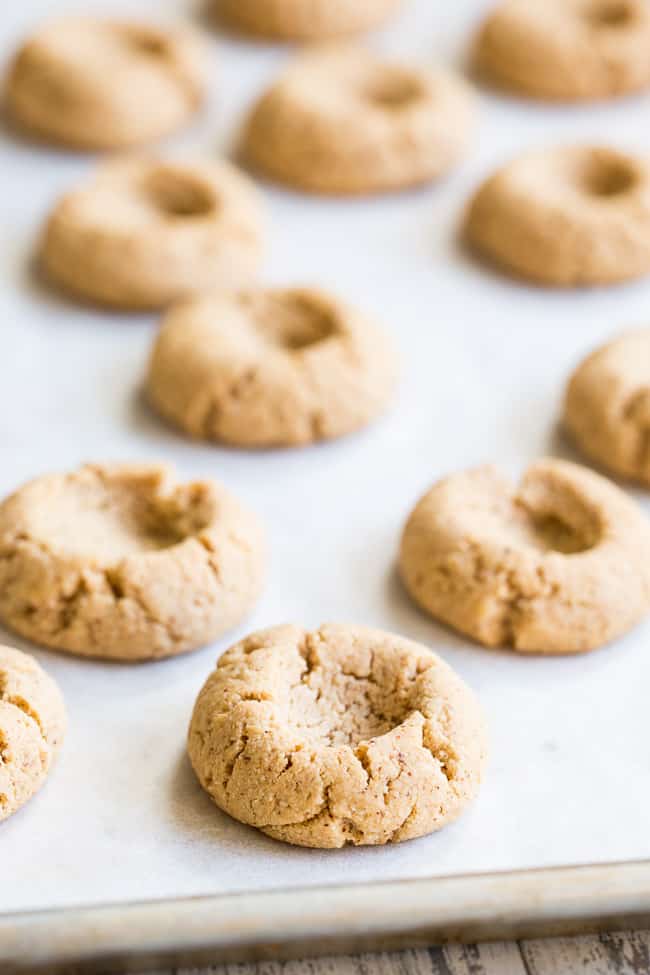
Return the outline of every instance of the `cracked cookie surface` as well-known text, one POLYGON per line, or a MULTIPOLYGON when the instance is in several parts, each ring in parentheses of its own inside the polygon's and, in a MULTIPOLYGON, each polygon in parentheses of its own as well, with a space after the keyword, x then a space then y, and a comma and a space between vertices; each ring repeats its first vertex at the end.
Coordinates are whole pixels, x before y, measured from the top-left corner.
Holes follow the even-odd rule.
POLYGON ((435 180, 450 170, 464 154, 473 123, 473 101, 467 84, 447 73, 384 60, 361 48, 329 46, 297 57, 255 105, 244 130, 243 157, 255 169, 274 180, 312 193, 363 194, 395 190, 435 180))
POLYGON ((575 371, 568 385, 564 406, 564 425, 580 448, 589 457, 616 473, 650 486, 650 329, 646 328, 627 332, 592 352, 575 371))
POLYGON ((297 445, 344 435, 364 426, 384 410, 395 388, 397 375, 396 352, 387 335, 348 306, 324 293, 308 289, 274 290, 263 289, 199 297, 170 310, 155 341, 148 370, 147 388, 150 401, 162 415, 194 437, 244 446, 270 446, 297 445))
POLYGON ((549 150, 532 152, 512 160, 498 170, 481 185, 471 202, 465 220, 466 240, 479 254, 510 274, 542 285, 568 287, 612 284, 650 274, 650 166, 645 159, 605 147, 567 146, 549 150))
POLYGON ((378 26, 401 6, 403 0, 213 0, 212 8, 216 16, 236 29, 258 36, 290 40, 306 40, 313 41, 368 30, 378 26))
POLYGON ((63 741, 66 728, 66 716, 63 700, 57 685, 31 656, 6 646, 0 646, 0 821, 10 816, 29 800, 44 783, 63 741))
POLYGON ((64 195, 49 216, 40 245, 40 263, 49 281, 64 292, 83 300, 126 310, 155 309, 192 294, 213 288, 244 286, 256 278, 261 259, 263 228, 262 206, 256 189, 250 180, 224 161, 180 162, 144 159, 132 159, 103 165, 88 183, 64 195))
POLYGON ((402 538, 399 565, 405 585, 415 601, 431 615, 489 647, 510 647, 521 652, 568 653, 587 651, 606 644, 635 626, 650 612, 650 522, 638 506, 610 481, 580 466, 556 460, 543 460, 530 467, 516 489, 494 467, 484 466, 447 477, 435 485, 418 503, 407 522, 402 538))
POLYGON ((47 475, 25 484, 0 505, 0 617, 9 627, 38 643, 83 655, 136 661, 173 655, 204 645, 239 622, 253 605, 260 591, 264 572, 264 544, 257 518, 215 481, 177 482, 166 468, 149 465, 89 465, 69 474, 47 475))
POLYGON ((506 0, 496 6, 483 24, 476 42, 474 61, 480 74, 501 87, 535 98, 565 101, 601 99, 621 95, 648 87, 650 83, 650 8, 645 0, 506 0))
POLYGON ((72 17, 48 23, 27 39, 15 56, 6 82, 6 99, 10 115, 21 128, 41 139, 78 149, 108 150, 133 146, 159 138, 182 125, 199 106, 203 98, 207 55, 199 38, 185 28, 168 29, 134 22, 100 20, 84 17, 72 17))
POLYGON ((319 848, 396 843, 430 833, 455 820, 477 794, 485 762, 486 736, 481 710, 473 693, 443 660, 419 644, 385 632, 357 626, 326 625, 313 632, 286 624, 255 633, 225 652, 198 696, 189 730, 188 751, 197 777, 214 802, 231 816, 287 843, 319 848))

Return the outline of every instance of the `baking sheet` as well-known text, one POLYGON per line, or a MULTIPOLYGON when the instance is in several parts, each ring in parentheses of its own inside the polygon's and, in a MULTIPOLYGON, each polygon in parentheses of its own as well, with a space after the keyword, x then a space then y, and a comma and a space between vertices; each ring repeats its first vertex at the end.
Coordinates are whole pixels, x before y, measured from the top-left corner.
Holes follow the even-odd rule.
MULTIPOLYGON (((306 450, 250 453, 188 443, 161 423, 143 403, 139 385, 157 320, 152 316, 115 316, 76 307, 46 292, 33 276, 29 261, 42 219, 58 194, 91 171, 95 159, 36 148, 0 132, 1 281, 0 490, 5 493, 27 478, 88 460, 159 459, 174 463, 185 477, 217 476, 258 511, 268 527, 272 559, 266 591, 250 620, 216 645, 181 659, 133 667, 90 662, 38 649, 33 652, 61 684, 70 713, 69 735, 58 766, 40 796, 0 828, 1 873, 13 879, 0 885, 0 911, 407 878, 649 857, 650 752, 647 701, 650 682, 649 625, 644 625, 614 646, 580 658, 528 659, 474 647, 424 616, 410 604, 395 576, 394 559, 402 522, 419 494, 444 473, 490 459, 515 474, 541 454, 573 455, 555 429, 565 376, 584 352, 619 328, 647 322, 650 284, 564 294, 544 292, 501 278, 473 263, 456 242, 459 217, 470 190, 498 163, 524 148, 566 141, 607 141, 644 152, 650 139, 647 96, 595 107, 549 108, 480 93, 481 124, 468 162, 442 185, 381 200, 325 201, 265 188, 269 212, 269 249, 263 278, 270 283, 313 283, 333 289, 382 321, 401 346, 405 376, 395 408, 380 424, 346 440, 306 450), (314 852, 280 845, 220 814, 198 788, 184 754, 184 736, 195 695, 220 652, 247 630, 280 622, 351 621, 376 625, 425 642, 444 656, 479 693, 488 716, 492 746, 491 766, 479 800, 459 823, 437 835, 394 848, 314 852)), ((287 59, 287 49, 213 37, 214 96, 200 119, 163 150, 215 153, 230 150, 244 109, 287 59)), ((457 66, 485 2, 466 0, 447 5, 411 0, 401 20, 368 41, 382 51, 457 66)), ((197 15, 183 0, 64 3, 26 0, 0 10, 0 38, 6 53, 42 16, 75 9, 117 12, 162 19, 197 15)), ((24 649, 35 649, 8 633, 2 639, 24 649)))

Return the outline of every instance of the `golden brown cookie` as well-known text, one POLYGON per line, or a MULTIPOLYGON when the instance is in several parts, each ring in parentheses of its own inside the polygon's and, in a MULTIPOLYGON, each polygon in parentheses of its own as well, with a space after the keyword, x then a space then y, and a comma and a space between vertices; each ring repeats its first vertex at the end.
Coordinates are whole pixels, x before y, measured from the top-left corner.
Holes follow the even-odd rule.
POLYGON ((646 160, 613 149, 575 146, 531 153, 518 158, 502 167, 481 186, 471 202, 465 222, 466 240, 477 252, 509 273, 545 285, 564 287, 611 284, 650 274, 650 166, 646 160))
POLYGON ((564 424, 580 448, 589 457, 618 474, 641 482, 650 486, 650 329, 645 328, 626 333, 594 351, 580 364, 569 382, 564 405, 564 424))
POLYGON ((435 831, 456 819, 477 794, 485 762, 486 733, 476 697, 445 662, 423 646, 394 635, 360 626, 326 625, 313 632, 288 624, 255 633, 224 654, 198 696, 189 731, 188 751, 197 777, 214 802, 231 816, 285 842, 308 847, 335 848, 347 845, 377 845, 408 840, 435 831))
POLYGON ((141 23, 103 20, 87 17, 71 17, 48 23, 27 39, 17 53, 10 68, 6 84, 6 100, 9 114, 19 127, 40 139, 79 149, 106 150, 133 146, 157 139, 181 126, 202 102, 207 55, 199 39, 191 31, 180 27, 169 29, 141 23))
POLYGON ((66 715, 62 697, 56 684, 31 656, 9 647, 0 646, 0 822, 10 816, 29 800, 44 784, 63 741, 66 728, 66 715))
POLYGON ((385 409, 393 393, 397 376, 396 351, 386 335, 352 308, 322 292, 305 289, 277 290, 261 289, 197 297, 170 310, 154 343, 147 378, 148 397, 161 414, 192 436, 243 446, 296 445, 341 436, 366 425, 385 409))
POLYGON ((401 6, 403 0, 213 0, 211 6, 217 17, 236 29, 256 36, 287 40, 318 40, 370 30, 380 25, 401 6))
POLYGON ((307 191, 336 194, 361 194, 394 190, 434 180, 449 171, 464 154, 473 120, 473 102, 465 83, 445 73, 382 60, 365 49, 347 47, 325 47, 298 57, 255 105, 244 131, 243 156, 250 165, 273 180, 307 191))
POLYGON ((450 476, 436 484, 417 504, 404 529, 399 561, 402 578, 413 599, 431 615, 490 647, 506 646, 522 652, 567 653, 587 651, 607 643, 634 627, 650 610, 650 523, 640 509, 615 485, 585 468, 556 460, 543 460, 530 467, 516 489, 490 465, 450 476))
POLYGON ((87 656, 132 660, 170 656, 203 646, 241 621, 259 596, 264 572, 264 545, 258 520, 214 480, 178 483, 167 469, 156 466, 85 466, 69 474, 44 475, 24 485, 0 505, 0 619, 12 629, 38 643, 87 656))
POLYGON ((256 277, 261 259, 262 216, 258 194, 250 181, 225 162, 167 162, 138 159, 111 163, 101 168, 90 183, 65 195, 55 207, 46 224, 40 248, 40 263, 48 279, 56 286, 77 298, 122 309, 156 309, 195 292, 222 286, 235 287, 249 283, 256 277))
POLYGON ((488 80, 502 87, 534 98, 569 101, 610 98, 650 86, 650 6, 646 0, 505 0, 495 7, 482 26, 476 42, 475 61, 478 72, 488 80))

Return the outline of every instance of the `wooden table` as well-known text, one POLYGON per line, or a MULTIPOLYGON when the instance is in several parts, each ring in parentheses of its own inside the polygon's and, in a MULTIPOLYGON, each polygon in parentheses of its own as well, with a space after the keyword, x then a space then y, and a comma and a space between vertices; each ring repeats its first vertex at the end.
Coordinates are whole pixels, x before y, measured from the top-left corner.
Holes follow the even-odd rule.
POLYGON ((209 969, 182 969, 155 973, 155 975, 650 975, 650 931, 584 937, 488 944, 475 946, 454 946, 376 955, 365 955, 281 963, 265 962, 254 965, 237 965, 219 966, 209 969))

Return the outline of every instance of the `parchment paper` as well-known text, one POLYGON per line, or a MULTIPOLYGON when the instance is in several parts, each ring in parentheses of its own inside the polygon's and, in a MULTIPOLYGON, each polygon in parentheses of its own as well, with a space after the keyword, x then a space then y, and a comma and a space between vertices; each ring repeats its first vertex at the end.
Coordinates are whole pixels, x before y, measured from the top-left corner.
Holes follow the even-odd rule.
MULTIPOLYGON (((333 289, 382 321, 402 346, 404 378, 399 399, 385 420, 353 438, 308 450, 249 453, 192 444, 165 427, 143 404, 139 385, 157 319, 95 313, 48 294, 34 277, 29 261, 42 220, 58 194, 88 174, 96 160, 31 146, 3 130, 0 145, 1 248, 0 489, 4 494, 29 477, 89 460, 160 459, 175 463, 185 476, 216 475, 258 510, 269 529, 272 559, 266 592, 247 624, 212 647, 175 661, 131 667, 90 662, 36 649, 36 656, 60 682, 69 708, 70 730, 60 762, 40 796, 0 828, 0 910, 423 876, 650 856, 649 626, 644 626, 614 646, 581 658, 528 659, 471 645, 428 619, 410 604, 395 577, 394 561, 401 524, 420 493, 442 474, 490 459, 516 475, 539 454, 574 456, 555 429, 565 376, 586 351, 619 328, 649 321, 650 283, 566 294, 546 292, 507 280, 474 264, 457 243, 457 226, 469 192, 495 165, 525 148, 565 141, 606 141, 643 151, 650 140, 650 98, 644 96, 598 106, 550 108, 480 92, 481 122, 468 162, 440 186, 378 200, 328 201, 265 188, 269 209, 268 283, 313 283, 333 289), (438 650, 478 690, 488 715, 493 758, 480 800, 458 824, 435 836, 395 848, 319 853, 282 846, 216 811, 195 782, 183 752, 185 732, 195 695, 220 652, 249 629, 280 622, 358 621, 398 631, 438 650)), ((211 35, 214 94, 202 117, 163 150, 215 153, 230 149, 244 110, 289 56, 287 48, 243 43, 211 35)), ((367 42, 398 56, 459 66, 484 2, 412 0, 396 23, 367 42)), ((24 0, 1 5, 0 36, 7 54, 25 31, 46 15, 76 9, 127 13, 157 19, 196 16, 184 0, 63 3, 24 0)), ((8 633, 1 636, 13 645, 33 649, 8 633)))

